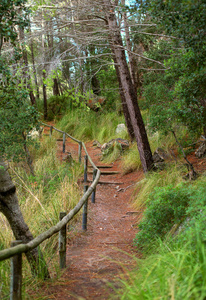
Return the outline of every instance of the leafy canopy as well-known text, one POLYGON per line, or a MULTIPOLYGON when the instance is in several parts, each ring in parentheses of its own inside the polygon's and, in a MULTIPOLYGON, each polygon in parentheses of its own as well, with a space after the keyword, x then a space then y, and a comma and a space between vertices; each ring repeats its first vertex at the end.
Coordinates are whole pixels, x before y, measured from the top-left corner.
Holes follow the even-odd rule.
POLYGON ((17 46, 17 39, 16 26, 19 26, 23 28, 28 25, 28 10, 25 5, 27 1, 23 0, 16 0, 12 1, 6 0, 2 0, 0 6, 0 36, 2 53, 0 51, 0 129, 0 155, 6 158, 13 158, 18 159, 24 155, 24 145, 29 142, 25 140, 25 136, 31 128, 38 124, 38 114, 35 108, 30 106, 28 99, 28 91, 20 88, 21 78, 18 77, 18 61, 21 57, 21 53, 17 46), (8 56, 8 51, 3 51, 6 50, 7 44, 13 44, 13 49, 8 56))

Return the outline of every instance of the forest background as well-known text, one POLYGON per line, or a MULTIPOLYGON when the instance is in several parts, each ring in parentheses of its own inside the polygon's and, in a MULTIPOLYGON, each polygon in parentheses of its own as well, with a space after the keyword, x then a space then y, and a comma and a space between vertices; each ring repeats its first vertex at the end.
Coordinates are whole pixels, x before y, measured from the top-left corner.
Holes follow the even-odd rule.
MULTIPOLYGON (((3 0, 0 7, 0 120, 0 142, 1 159, 14 162, 13 171, 24 186, 18 193, 22 206, 27 200, 25 189, 35 195, 42 205, 48 202, 48 195, 60 185, 67 184, 71 186, 70 193, 75 194, 74 200, 78 198, 79 192, 73 181, 78 175, 78 168, 72 170, 66 179, 64 165, 59 167, 54 153, 49 157, 48 170, 44 170, 46 155, 49 145, 45 142, 37 149, 37 143, 27 137, 32 128, 39 128, 41 119, 59 121, 59 127, 81 139, 97 139, 102 143, 114 137, 116 124, 124 122, 129 130, 121 136, 134 142, 122 159, 124 173, 142 167, 147 177, 134 204, 139 207, 147 206, 135 244, 149 257, 142 263, 145 277, 131 274, 136 284, 125 283, 125 299, 135 299, 132 295, 139 295, 139 299, 153 299, 160 294, 166 299, 168 295, 186 299, 203 299, 205 295, 205 221, 205 176, 201 174, 195 182, 185 182, 182 178, 182 162, 171 164, 157 173, 148 172, 154 168, 152 152, 160 146, 168 151, 176 149, 175 143, 186 150, 183 154, 192 177, 197 177, 193 167, 186 155, 193 151, 200 137, 204 144, 206 133, 206 79, 205 72, 206 42, 206 1, 158 1, 134 1, 128 4, 123 1, 45 1, 3 0), (155 255, 158 265, 150 264, 155 255), (176 226, 175 235, 171 235, 171 229, 176 226), (41 187, 35 185, 43 183, 41 187)), ((51 223, 56 221, 58 208, 56 202, 53 207, 45 209, 45 214, 49 214, 51 223)), ((1 248, 5 247, 9 238, 2 233, 1 248)), ((114 159, 121 153, 115 148, 109 159, 114 159)), ((28 225, 36 235, 39 229, 33 224, 28 225)), ((6 281, 8 275, 6 261, 3 273, 6 281)), ((2 216, 2 224, 9 230, 7 222, 2 216)), ((4 283, 1 293, 5 293, 6 285, 4 283)), ((61 196, 66 199, 63 187, 61 196)), ((0 211, 4 213, 1 202, 0 211)))

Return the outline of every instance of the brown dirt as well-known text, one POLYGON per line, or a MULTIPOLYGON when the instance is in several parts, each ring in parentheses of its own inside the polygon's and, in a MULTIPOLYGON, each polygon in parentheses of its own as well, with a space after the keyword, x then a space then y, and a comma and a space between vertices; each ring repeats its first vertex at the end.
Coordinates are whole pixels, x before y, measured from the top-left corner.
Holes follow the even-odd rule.
MULTIPOLYGON (((137 231, 136 225, 140 219, 143 212, 134 210, 130 202, 131 197, 134 189, 134 184, 143 178, 143 171, 138 171, 125 175, 121 174, 121 168, 120 161, 115 161, 112 168, 106 170, 119 171, 119 174, 106 176, 102 174, 100 181, 114 182, 119 184, 98 184, 96 194, 96 202, 94 205, 89 200, 88 223, 88 227, 86 232, 82 231, 80 221, 73 230, 69 232, 67 248, 67 267, 62 273, 60 278, 44 283, 42 288, 38 292, 36 299, 47 299, 70 300, 74 299, 89 300, 96 299, 101 300, 114 298, 112 294, 114 290, 120 287, 120 283, 119 278, 135 265, 135 260, 130 256, 139 256, 136 250, 133 246, 133 240, 137 231)), ((102 165, 100 153, 100 149, 93 147, 91 142, 86 144, 89 154, 96 165, 102 165)), ((196 159, 193 153, 189 158, 198 172, 202 173, 206 168, 206 159, 196 159)), ((73 158, 77 159, 78 145, 67 139, 66 146, 66 151, 70 152, 73 158)), ((62 153, 62 142, 58 141, 58 156, 61 161, 67 155, 62 153)))
MULTIPOLYGON (((100 180, 110 182, 117 182, 120 184, 98 184, 96 192, 96 200, 94 205, 89 198, 88 223, 87 231, 83 232, 81 228, 81 221, 77 224, 75 229, 69 233, 69 238, 67 246, 67 267, 60 278, 44 284, 42 288, 38 291, 38 299, 56 299, 60 300, 71 299, 86 299, 90 300, 95 299, 109 299, 110 295, 119 285, 118 279, 120 274, 133 267, 135 263, 130 255, 138 255, 133 246, 133 240, 137 231, 136 224, 141 215, 141 212, 135 212, 130 203, 131 196, 136 182, 141 180, 143 176, 142 171, 138 171, 122 176, 120 162, 116 161, 111 169, 106 170, 119 171, 119 174, 111 175, 101 175, 100 180)), ((96 165, 103 164, 100 160, 101 149, 93 147, 91 142, 86 144, 89 154, 96 165)), ((78 145, 68 140, 66 143, 66 151, 70 152, 74 158, 77 158, 78 145)), ((62 142, 58 142, 58 156, 61 160, 66 155, 62 153, 62 142)), ((85 155, 83 151, 82 155, 85 155)))

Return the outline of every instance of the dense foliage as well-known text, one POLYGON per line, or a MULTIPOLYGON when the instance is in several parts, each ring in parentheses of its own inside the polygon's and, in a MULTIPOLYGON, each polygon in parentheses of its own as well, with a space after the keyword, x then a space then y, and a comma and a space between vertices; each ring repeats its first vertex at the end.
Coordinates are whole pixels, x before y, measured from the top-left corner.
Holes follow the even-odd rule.
POLYGON ((162 61, 168 69, 164 72, 155 71, 145 74, 144 89, 144 96, 147 102, 147 105, 151 105, 151 126, 155 129, 171 130, 174 124, 174 120, 183 124, 193 131, 206 133, 206 110, 205 91, 206 83, 205 79, 206 67, 205 63, 206 53, 206 40, 205 36, 206 22, 206 4, 202 1, 146 1, 143 6, 145 14, 151 17, 153 21, 157 24, 157 32, 161 37, 161 33, 169 36, 155 38, 149 48, 147 55, 151 58, 162 61))
POLYGON ((18 62, 21 57, 21 52, 17 45, 17 33, 15 27, 18 26, 23 28, 28 25, 27 14, 28 16, 28 10, 25 6, 26 1, 17 0, 19 1, 2 1, 0 8, 0 39, 1 37, 0 51, 3 42, 9 41, 13 46, 13 51, 9 55, 7 51, 0 52, 0 120, 1 118, 0 127, 0 153, 6 158, 11 158, 18 159, 25 154, 25 146, 28 141, 26 141, 26 135, 32 128, 38 124, 38 113, 35 108, 30 106, 28 99, 28 91, 22 88, 18 72, 18 62))

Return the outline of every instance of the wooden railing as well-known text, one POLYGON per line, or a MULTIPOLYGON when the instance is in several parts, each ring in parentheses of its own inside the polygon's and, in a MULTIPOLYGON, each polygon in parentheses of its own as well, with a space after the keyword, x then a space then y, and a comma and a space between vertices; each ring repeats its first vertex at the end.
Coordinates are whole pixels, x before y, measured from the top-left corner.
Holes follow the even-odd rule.
POLYGON ((12 242, 11 248, 3 249, 5 250, 0 251, 0 261, 12 258, 11 262, 11 266, 12 271, 11 275, 10 294, 10 299, 14 300, 21 300, 22 298, 21 293, 22 275, 22 259, 21 257, 22 253, 28 252, 37 247, 44 241, 59 232, 59 244, 60 268, 65 268, 66 264, 66 232, 65 228, 68 223, 80 210, 83 206, 82 229, 85 230, 87 229, 87 213, 88 199, 91 194, 92 196, 91 202, 95 204, 95 195, 96 187, 98 183, 100 176, 101 172, 95 165, 89 155, 84 142, 78 140, 73 137, 67 133, 56 128, 52 126, 42 123, 46 127, 50 127, 50 137, 53 131, 54 130, 63 134, 63 153, 65 153, 66 140, 66 136, 79 144, 78 153, 78 159, 81 164, 82 152, 82 147, 85 151, 84 170, 84 193, 82 197, 74 208, 67 214, 64 212, 60 212, 60 221, 54 226, 39 235, 31 241, 26 244, 22 244, 21 241, 16 241, 12 242), (88 188, 87 181, 87 173, 88 161, 90 162, 93 168, 93 180, 92 184, 88 188))

